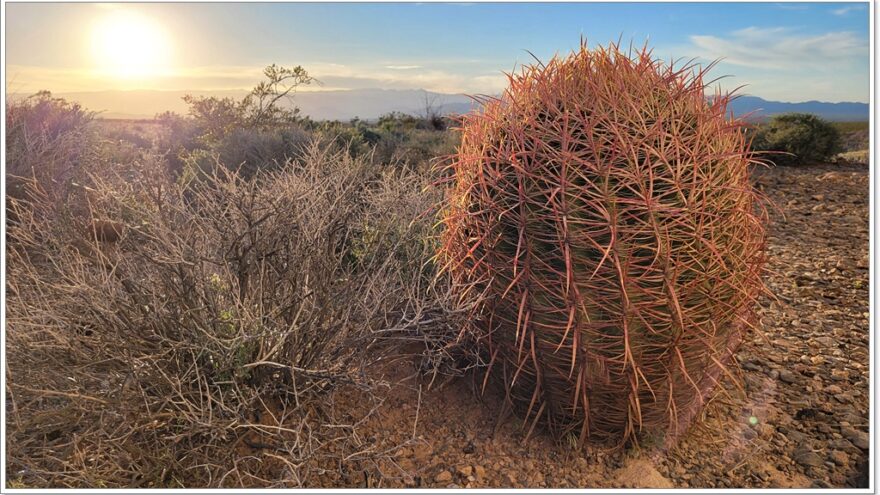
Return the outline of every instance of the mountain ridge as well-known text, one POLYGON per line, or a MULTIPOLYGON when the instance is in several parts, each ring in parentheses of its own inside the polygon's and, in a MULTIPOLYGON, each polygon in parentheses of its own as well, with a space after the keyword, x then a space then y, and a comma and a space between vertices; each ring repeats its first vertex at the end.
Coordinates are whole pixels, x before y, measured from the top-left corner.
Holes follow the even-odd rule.
MULTIPOLYGON (((442 113, 465 113, 479 106, 471 96, 433 92, 417 89, 396 89, 368 88, 370 89, 302 91, 295 95, 293 102, 301 110, 301 114, 317 120, 350 120, 356 117, 367 120, 375 119, 386 113, 397 112, 419 115, 426 113, 426 105, 442 113)), ((107 90, 58 93, 57 96, 78 102, 87 108, 98 111, 101 118, 150 118, 165 111, 186 113, 187 107, 182 99, 185 94, 240 98, 246 94, 246 90, 212 90, 190 91, 154 90, 107 90)), ((870 104, 855 102, 839 102, 835 103, 812 100, 804 102, 784 102, 769 100, 750 95, 738 95, 730 102, 730 109, 736 115, 758 120, 782 113, 795 112, 812 113, 831 121, 868 121, 870 112, 870 104)), ((9 95, 12 99, 26 95, 13 93, 9 95)))

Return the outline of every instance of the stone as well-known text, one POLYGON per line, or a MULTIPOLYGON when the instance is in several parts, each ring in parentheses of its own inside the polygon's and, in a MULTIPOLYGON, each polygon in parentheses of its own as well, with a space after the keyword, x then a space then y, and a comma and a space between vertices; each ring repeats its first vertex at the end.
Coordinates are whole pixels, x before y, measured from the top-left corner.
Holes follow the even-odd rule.
POLYGON ((792 371, 785 369, 779 370, 779 379, 784 382, 789 384, 797 382, 797 376, 792 371))
POLYGON ((846 453, 842 451, 838 450, 833 450, 829 456, 829 457, 833 463, 840 466, 844 466, 848 464, 849 459, 846 453))
POLYGON ((475 473, 477 479, 485 479, 486 475, 486 471, 484 467, 483 466, 477 465, 478 466, 474 466, 474 475, 475 473))
POLYGON ((824 390, 824 392, 833 395, 841 394, 844 391, 837 385, 832 384, 832 385, 827 386, 824 390))
POLYGON ((447 483, 451 481, 453 477, 451 472, 444 470, 435 476, 434 481, 437 483, 447 483))
POLYGON ((466 477, 470 476, 473 472, 473 468, 471 466, 467 465, 462 465, 457 468, 457 472, 466 477))
POLYGON ((856 447, 849 441, 843 438, 839 438, 833 440, 828 444, 831 448, 846 451, 856 451, 856 447))
POLYGON ((752 371, 760 371, 761 367, 755 363, 751 362, 746 362, 742 364, 742 368, 752 371))
POLYGON ((866 451, 870 446, 868 433, 849 427, 842 427, 841 432, 845 438, 847 438, 854 446, 866 451))
POLYGON ((813 467, 822 466, 824 461, 823 458, 811 450, 806 448, 800 447, 794 453, 794 457, 795 461, 804 466, 809 467, 813 467))
POLYGON ((799 431, 795 430, 789 430, 785 435, 789 440, 797 443, 801 443, 807 439, 807 435, 799 431))

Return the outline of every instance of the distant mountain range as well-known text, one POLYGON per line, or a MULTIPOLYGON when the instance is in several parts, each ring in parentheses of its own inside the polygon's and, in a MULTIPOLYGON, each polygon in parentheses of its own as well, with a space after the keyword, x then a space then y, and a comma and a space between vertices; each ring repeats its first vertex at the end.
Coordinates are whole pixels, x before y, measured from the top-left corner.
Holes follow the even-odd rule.
POLYGON ((736 116, 748 115, 750 119, 763 119, 777 114, 794 112, 814 114, 831 121, 868 121, 870 113, 869 104, 852 102, 831 103, 816 101, 811 101, 796 103, 791 103, 765 100, 754 96, 740 96, 732 101, 731 108, 736 116))
MULTIPOLYGON (((478 106, 473 99, 461 94, 443 94, 418 90, 356 89, 301 92, 295 95, 294 103, 301 109, 301 113, 317 120, 349 120, 356 117, 370 120, 392 111, 419 115, 425 112, 426 102, 443 113, 464 113, 478 106)), ((186 94, 241 98, 246 92, 238 90, 218 91, 169 91, 135 90, 131 91, 102 91, 67 93, 57 95, 81 103, 84 107, 100 112, 103 118, 149 118, 167 110, 186 114, 187 107, 181 98, 186 94)), ((741 96, 733 100, 731 107, 735 114, 758 120, 780 113, 797 112, 811 113, 832 121, 869 121, 869 105, 865 103, 832 103, 813 101, 794 103, 770 101, 754 96, 741 96)), ((21 95, 11 94, 13 98, 21 95)))

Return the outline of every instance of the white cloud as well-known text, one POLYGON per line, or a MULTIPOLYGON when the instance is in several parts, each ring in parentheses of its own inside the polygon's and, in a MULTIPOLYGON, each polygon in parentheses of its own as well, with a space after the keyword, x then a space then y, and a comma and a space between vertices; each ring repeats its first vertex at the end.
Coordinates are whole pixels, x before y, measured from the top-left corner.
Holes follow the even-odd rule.
POLYGON ((725 62, 734 65, 774 70, 798 68, 809 66, 828 68, 850 63, 855 59, 866 57, 868 52, 868 42, 848 31, 830 32, 819 35, 805 35, 796 33, 787 28, 763 28, 749 27, 731 33, 727 36, 695 35, 690 37, 694 49, 701 57, 709 59, 721 59, 725 62))
POLYGON ((852 5, 833 10, 832 13, 836 15, 841 16, 845 15, 853 11, 861 11, 865 10, 865 5, 852 5))
POLYGON ((420 65, 388 65, 384 66, 388 69, 397 70, 408 70, 419 69, 423 67, 420 65))

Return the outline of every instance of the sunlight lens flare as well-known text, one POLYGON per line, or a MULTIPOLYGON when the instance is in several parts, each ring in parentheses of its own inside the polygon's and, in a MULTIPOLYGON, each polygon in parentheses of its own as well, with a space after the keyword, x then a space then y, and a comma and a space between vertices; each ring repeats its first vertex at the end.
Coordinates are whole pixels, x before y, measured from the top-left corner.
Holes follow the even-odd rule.
POLYGON ((99 70, 107 75, 124 78, 159 76, 167 68, 171 50, 171 44, 167 33, 159 24, 145 16, 133 12, 117 11, 97 22, 92 29, 92 52, 99 70))

